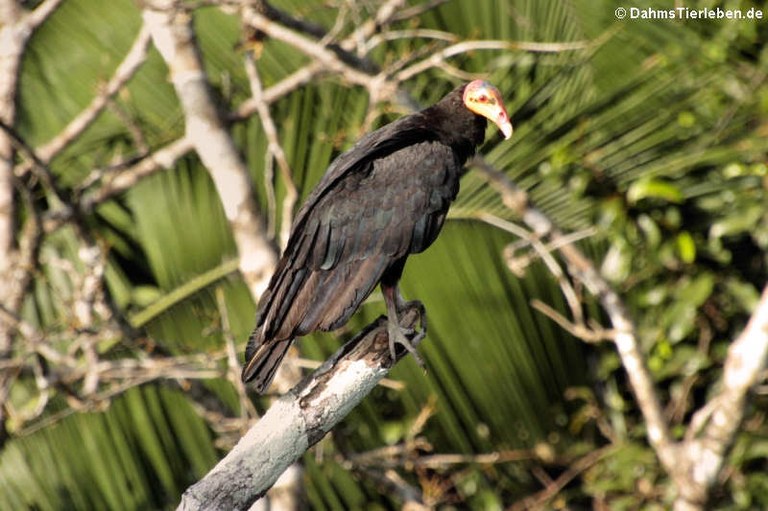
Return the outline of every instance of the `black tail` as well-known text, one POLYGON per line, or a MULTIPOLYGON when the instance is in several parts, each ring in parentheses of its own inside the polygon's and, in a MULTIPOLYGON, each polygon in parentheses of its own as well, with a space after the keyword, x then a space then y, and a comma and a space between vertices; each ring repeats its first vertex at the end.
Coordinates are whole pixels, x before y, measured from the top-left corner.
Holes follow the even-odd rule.
POLYGON ((261 337, 261 328, 257 327, 251 335, 248 341, 245 352, 245 365, 242 372, 241 378, 244 383, 252 381, 256 391, 261 395, 268 388, 280 364, 293 340, 289 339, 278 341, 271 340, 264 343, 261 337))

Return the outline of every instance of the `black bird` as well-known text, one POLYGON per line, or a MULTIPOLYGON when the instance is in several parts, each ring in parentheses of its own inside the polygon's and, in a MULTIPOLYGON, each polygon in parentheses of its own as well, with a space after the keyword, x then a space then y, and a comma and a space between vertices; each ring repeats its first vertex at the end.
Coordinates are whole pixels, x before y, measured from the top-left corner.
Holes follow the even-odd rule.
POLYGON ((289 240, 267 289, 259 303, 255 328, 248 341, 242 378, 244 382, 252 381, 259 394, 267 388, 293 339, 317 330, 333 330, 342 327, 379 282, 386 302, 390 348, 393 356, 396 342, 415 353, 400 325, 398 315, 407 305, 399 294, 398 284, 409 254, 422 252, 434 242, 443 224, 450 205, 458 193, 461 168, 484 139, 487 119, 495 123, 507 139, 512 135, 512 126, 498 89, 483 80, 476 80, 455 89, 434 105, 414 114, 403 117, 365 136, 352 148, 335 159, 296 216, 289 240))

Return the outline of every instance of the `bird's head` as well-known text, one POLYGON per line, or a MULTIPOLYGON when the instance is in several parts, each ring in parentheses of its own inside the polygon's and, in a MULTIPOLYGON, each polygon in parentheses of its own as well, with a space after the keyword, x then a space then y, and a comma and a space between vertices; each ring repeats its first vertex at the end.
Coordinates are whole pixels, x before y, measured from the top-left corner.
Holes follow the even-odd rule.
POLYGON ((463 101, 465 106, 474 113, 482 116, 495 123, 506 139, 510 138, 513 132, 513 128, 499 91, 499 90, 488 82, 483 80, 474 80, 465 87, 463 95, 463 101))

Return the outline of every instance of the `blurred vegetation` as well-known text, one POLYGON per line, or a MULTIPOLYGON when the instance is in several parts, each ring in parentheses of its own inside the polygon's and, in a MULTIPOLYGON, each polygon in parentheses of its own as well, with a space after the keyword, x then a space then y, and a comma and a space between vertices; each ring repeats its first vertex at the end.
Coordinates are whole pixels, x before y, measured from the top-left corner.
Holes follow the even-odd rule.
MULTIPOLYGON (((614 18, 615 2, 576 0, 446 2, 395 27, 442 30, 461 38, 557 43, 591 41, 584 49, 552 52, 476 50, 449 60, 455 68, 489 77, 502 91, 517 131, 509 143, 492 134, 480 152, 530 194, 533 202, 564 229, 578 231, 596 226, 595 233, 579 242, 629 304, 670 419, 681 428, 713 391, 728 346, 743 327, 768 277, 768 81, 768 23, 743 20, 646 21, 614 18)), ((665 509, 672 498, 663 472, 644 438, 644 426, 612 345, 583 345, 529 305, 536 298, 566 313, 557 283, 541 263, 531 264, 520 278, 508 271, 501 253, 516 238, 475 220, 481 212, 515 220, 480 175, 469 172, 442 236, 427 253, 410 259, 403 282, 404 295, 421 299, 429 310, 430 332, 421 349, 429 369, 426 375, 409 359, 390 373, 403 389, 378 388, 327 438, 305 456, 307 502, 312 509, 391 508, 400 504, 374 477, 391 465, 432 504, 495 510, 534 495, 573 467, 579 467, 545 508, 665 509), (499 453, 500 461, 418 463, 429 455, 499 453), (398 446, 398 455, 362 462, 359 455, 383 446, 398 446)), ((0 509, 141 509, 174 507, 184 489, 208 471, 237 437, 200 408, 231 418, 240 416, 237 394, 226 380, 156 381, 125 391, 100 409, 73 410, 61 388, 37 423, 7 425, 12 437, 0 451, 0 509)), ((110 247, 106 278, 110 294, 128 319, 144 313, 146 342, 139 345, 116 339, 99 348, 105 357, 143 357, 149 353, 188 354, 221 352, 224 341, 216 292, 224 297, 233 336, 241 349, 254 320, 254 304, 230 262, 237 254, 214 187, 197 158, 190 156, 101 206, 85 222, 93 236, 110 247), (187 290, 168 307, 145 312, 179 288, 187 290)), ((123 57, 142 22, 134 1, 67 0, 33 36, 24 62, 19 99, 18 131, 33 148, 55 136, 92 98, 123 57)), ((110 108, 49 167, 70 192, 94 170, 140 152, 132 131, 138 129, 154 150, 184 134, 183 117, 161 59, 155 51, 110 108)), ((331 76, 302 87, 271 106, 279 134, 304 197, 334 157, 360 137, 368 106, 368 95, 331 76)), ((714 497, 713 509, 768 509, 768 397, 764 386, 757 390, 714 497)), ((212 84, 224 109, 232 111, 251 95, 237 48, 242 32, 237 18, 201 4, 195 11, 195 26, 212 84)), ((76 260, 77 238, 65 227, 44 239, 41 266, 23 312, 26 321, 62 336, 72 328, 67 312, 72 290, 58 260, 76 260)), ((377 9, 378 2, 274 1, 275 7, 331 28, 341 8, 353 10, 340 31, 345 35, 377 9)), ((233 123, 231 131, 250 168, 260 205, 267 204, 264 181, 266 141, 257 117, 233 123)), ((322 360, 352 333, 384 311, 375 295, 342 333, 311 336, 299 342, 304 357, 322 360)), ((304 64, 306 59, 284 43, 267 40, 258 67, 267 87, 304 64)), ((425 106, 452 89, 459 80, 440 69, 430 69, 403 83, 403 88, 425 106)), ((382 66, 436 50, 442 43, 422 38, 400 38, 379 46, 369 57, 382 66)), ((33 386, 22 378, 10 397, 18 408, 34 406, 33 386)), ((755 2, 696 0, 687 6, 739 9, 766 8, 755 2)), ((402 114, 390 105, 378 105, 377 126, 402 114)), ((601 322, 601 311, 585 297, 586 315, 601 322)), ((636 6, 671 7, 671 1, 637 2, 636 6)), ((51 199, 35 189, 41 204, 51 199)), ((278 200, 285 189, 277 177, 278 200)))

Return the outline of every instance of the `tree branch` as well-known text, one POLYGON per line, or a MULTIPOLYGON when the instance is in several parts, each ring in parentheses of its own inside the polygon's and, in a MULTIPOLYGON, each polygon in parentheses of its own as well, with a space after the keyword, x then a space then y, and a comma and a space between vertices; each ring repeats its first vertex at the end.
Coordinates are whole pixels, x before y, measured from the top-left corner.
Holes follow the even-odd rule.
MULTIPOLYGON (((39 238, 39 226, 36 212, 30 212, 30 218, 23 228, 24 234, 19 248, 15 247, 15 218, 16 214, 14 198, 14 140, 9 130, 0 130, 0 283, 0 303, 11 308, 9 312, 14 317, 21 306, 34 266, 26 264, 37 254, 39 238)), ((62 0, 46 0, 31 13, 15 0, 0 0, 0 98, 0 122, 13 129, 16 119, 16 98, 22 60, 26 46, 35 29, 55 11, 62 0)), ((0 327, 0 359, 8 357, 12 351, 13 336, 10 328, 0 327)), ((0 376, 0 402, 5 403, 15 376, 4 371, 0 376)), ((0 447, 7 438, 6 423, 6 407, 0 407, 0 447)))
POLYGON ((238 250, 241 272, 255 300, 266 286, 277 257, 276 251, 269 242, 263 221, 254 201, 249 173, 223 123, 210 92, 199 51, 194 37, 191 14, 173 0, 158 0, 149 4, 142 13, 155 45, 169 67, 172 82, 185 114, 186 133, 212 177, 231 227, 238 250))
MULTIPOLYGON (((345 80, 353 84, 362 86, 369 90, 373 79, 372 75, 359 70, 346 62, 335 52, 300 34, 274 22, 263 15, 248 9, 244 14, 245 21, 250 25, 263 32, 270 37, 287 43, 321 63, 326 69, 336 73, 345 80)), ((346 55, 347 59, 352 59, 353 55, 346 55)))
MULTIPOLYGON (((276 401, 259 421, 221 461, 202 479, 185 491, 178 510, 219 509, 247 509, 267 491, 285 469, 301 457, 307 449, 319 441, 355 407, 379 382, 391 369, 386 317, 380 317, 348 342, 318 369, 293 389, 276 401)), ((409 309, 401 319, 402 327, 415 328, 420 314, 414 309, 409 309)), ((406 353, 404 349, 397 352, 398 361, 406 353)))
MULTIPOLYGON (((286 195, 283 200, 281 222, 282 227, 278 239, 282 249, 286 246, 292 225, 293 211, 299 196, 288 161, 280 141, 276 126, 264 97, 264 91, 253 54, 249 53, 245 57, 245 66, 251 87, 251 92, 254 99, 264 132, 268 142, 268 157, 274 158, 280 171, 286 190, 286 195)), ((274 191, 274 183, 267 183, 267 187, 274 191)))
POLYGON ((64 0, 45 0, 32 11, 28 16, 28 21, 30 29, 34 29, 41 25, 59 6, 64 0))
POLYGON ((549 237, 568 264, 568 271, 586 286, 599 300, 613 325, 612 339, 615 343, 646 424, 649 441, 663 467, 673 480, 677 495, 674 505, 675 511, 701 511, 707 507, 708 492, 715 483, 744 416, 748 391, 759 381, 761 372, 768 362, 768 286, 764 289, 761 299, 742 334, 730 346, 724 367, 721 391, 696 413, 688 425, 685 439, 677 443, 672 437, 657 392, 639 344, 633 322, 621 298, 600 275, 592 263, 572 244, 559 242, 564 236, 543 213, 530 206, 526 193, 517 187, 502 173, 490 166, 480 158, 476 158, 473 165, 480 170, 499 192, 505 205, 519 216, 540 238, 549 237))
MULTIPOLYGON (((29 33, 29 28, 25 12, 15 0, 1 0, 0 5, 0 16, 3 20, 0 30, 0 121, 5 125, 13 128, 16 115, 16 97, 21 61, 29 33)), ((17 253, 14 248, 14 217, 15 213, 13 168, 14 156, 14 143, 12 135, 6 130, 0 130, 0 278, 5 282, 13 282, 12 271, 17 253)), ((9 334, 3 330, 0 334, 0 356, 5 356, 10 349, 11 342, 9 334)), ((0 291, 0 303, 9 303, 13 286, 1 286, 0 291)))
POLYGON ((432 54, 427 58, 397 73, 397 80, 401 82, 409 79, 433 67, 439 66, 446 60, 455 56, 478 50, 489 50, 508 51, 519 50, 542 53, 554 53, 566 51, 574 51, 587 49, 591 47, 593 43, 589 41, 579 41, 564 43, 548 43, 501 41, 483 40, 485 41, 465 41, 454 44, 432 54))
POLYGON ((732 444, 744 417, 747 395, 751 388, 759 382, 761 373, 768 362, 768 285, 763 291, 760 301, 743 331, 729 348, 724 367, 721 390, 701 409, 693 416, 682 449, 684 456, 677 473, 680 494, 675 502, 674 511, 702 510, 706 508, 709 491, 716 482, 729 448, 732 444))
POLYGON ((673 440, 650 373, 639 345, 634 324, 621 298, 602 277, 591 262, 572 244, 557 242, 564 236, 546 215, 529 204, 527 194, 511 182, 505 175, 477 156, 472 164, 476 169, 480 170, 499 193, 504 204, 519 216, 539 238, 549 238, 557 245, 560 253, 567 262, 569 272, 584 284, 599 301, 608 315, 613 326, 613 338, 637 400, 638 405, 646 421, 649 441, 667 472, 672 474, 678 462, 676 445, 673 440))
MULTIPOLYGON (((315 61, 301 68, 271 87, 263 91, 262 100, 265 104, 270 105, 281 97, 298 88, 309 83, 319 75, 327 71, 327 69, 319 61, 315 61)), ((257 101, 253 96, 242 103, 231 116, 232 120, 242 120, 258 112, 257 107, 257 101)))
POLYGON ((43 162, 48 163, 60 152, 85 131, 88 126, 92 123, 109 103, 110 99, 116 95, 134 75, 145 61, 150 41, 150 34, 147 26, 143 25, 136 37, 133 44, 111 78, 85 109, 73 119, 56 137, 37 149, 37 155, 43 162))

